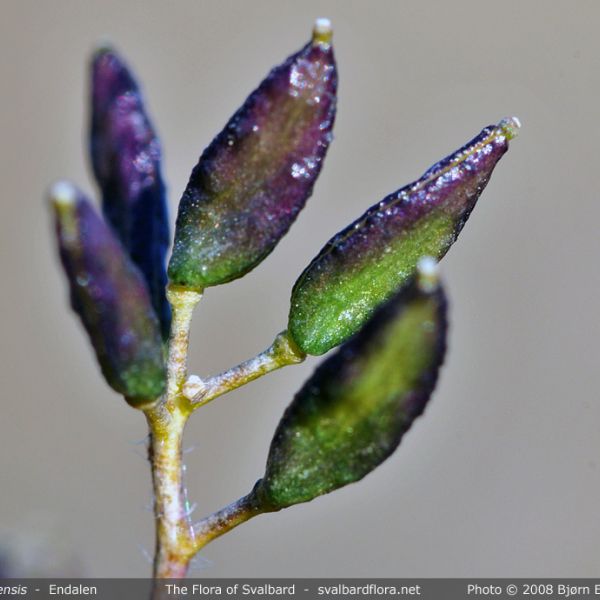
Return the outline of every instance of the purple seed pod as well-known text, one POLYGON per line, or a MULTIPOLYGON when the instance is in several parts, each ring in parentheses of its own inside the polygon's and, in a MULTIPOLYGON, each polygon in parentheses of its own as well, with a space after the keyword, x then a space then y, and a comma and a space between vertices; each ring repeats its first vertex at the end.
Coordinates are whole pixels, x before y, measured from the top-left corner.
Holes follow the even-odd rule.
POLYGON ((105 378, 111 387, 125 396, 129 403, 137 407, 146 407, 163 393, 166 381, 166 373, 163 355, 163 349, 158 320, 152 307, 147 286, 140 272, 132 263, 112 231, 97 214, 92 206, 72 184, 61 182, 54 185, 49 195, 53 205, 60 257, 68 279, 72 308, 80 317, 92 343, 105 378))
POLYGON ((489 180, 497 163, 508 149, 510 139, 516 136, 519 125, 518 119, 511 118, 483 129, 481 133, 467 144, 429 169, 421 178, 391 194, 370 208, 359 218, 331 239, 303 272, 295 284, 292 293, 288 327, 291 337, 304 353, 319 355, 338 345, 358 330, 379 304, 391 296, 414 272, 418 259, 425 254, 441 259, 455 241, 489 180))
POLYGON ((138 85, 122 59, 113 50, 104 48, 94 55, 91 67, 91 102, 92 106, 90 148, 93 171, 102 193, 103 212, 132 259, 145 277, 155 310, 160 319, 163 337, 168 337, 170 322, 170 308, 165 296, 166 278, 166 254, 169 243, 169 230, 165 190, 160 169, 161 151, 159 142, 146 112, 138 85))
POLYGON ((319 20, 315 28, 312 41, 273 70, 250 96, 203 153, 192 174, 179 206, 173 252, 168 271, 171 283, 194 289, 199 289, 228 282, 244 275, 265 258, 288 230, 311 193, 331 139, 335 114, 337 78, 329 21, 319 20))

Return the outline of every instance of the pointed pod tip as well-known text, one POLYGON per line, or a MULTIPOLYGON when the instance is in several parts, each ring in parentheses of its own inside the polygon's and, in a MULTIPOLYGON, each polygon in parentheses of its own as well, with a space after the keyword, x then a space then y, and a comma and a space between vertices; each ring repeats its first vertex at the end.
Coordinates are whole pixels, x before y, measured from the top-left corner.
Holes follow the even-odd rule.
POLYGON ((96 60, 107 54, 115 53, 114 45, 109 37, 100 37, 92 48, 92 60, 96 60))
POLYGON ((322 44, 327 45, 331 44, 333 34, 333 30, 331 21, 327 18, 317 18, 314 25, 312 35, 312 41, 313 45, 317 45, 322 44))
POLYGON ((422 256, 417 263, 417 284, 420 290, 425 293, 430 293, 436 290, 439 285, 439 264, 437 260, 430 256, 422 256))
POLYGON ((70 208, 76 203, 77 197, 77 191, 74 185, 68 181, 64 180, 60 180, 53 184, 48 191, 48 196, 51 202, 57 209, 63 208, 70 208))
POLYGON ((504 133, 508 140, 512 140, 518 136, 521 127, 521 123, 518 117, 512 116, 513 117, 508 117, 501 120, 498 125, 499 129, 504 133))

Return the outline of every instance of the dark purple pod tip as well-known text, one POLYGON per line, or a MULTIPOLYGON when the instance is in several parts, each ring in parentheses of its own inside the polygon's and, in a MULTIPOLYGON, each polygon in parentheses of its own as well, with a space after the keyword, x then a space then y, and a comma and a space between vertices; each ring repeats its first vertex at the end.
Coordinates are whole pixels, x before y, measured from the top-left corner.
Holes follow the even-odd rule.
POLYGON ((139 92, 138 86, 130 71, 115 50, 108 44, 102 44, 93 54, 91 63, 92 81, 92 102, 97 107, 108 107, 117 97, 129 92, 139 92))

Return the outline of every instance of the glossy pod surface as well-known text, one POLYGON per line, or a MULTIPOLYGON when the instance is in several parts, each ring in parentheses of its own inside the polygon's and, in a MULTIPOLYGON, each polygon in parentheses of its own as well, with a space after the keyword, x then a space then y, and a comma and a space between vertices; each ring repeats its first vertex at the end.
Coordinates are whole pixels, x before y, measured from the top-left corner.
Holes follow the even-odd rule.
POLYGON ((90 203, 69 184, 63 182, 55 185, 49 194, 53 205, 60 256, 69 283, 72 308, 80 317, 92 343, 105 378, 111 387, 125 396, 133 406, 146 405, 161 395, 164 390, 166 378, 159 324, 151 304, 147 287, 140 272, 131 262, 111 230, 96 213, 90 203))
POLYGON ((312 41, 273 70, 251 95, 204 152, 192 174, 179 206, 173 254, 169 266, 169 279, 176 285, 199 289, 227 282, 242 276, 264 259, 287 231, 310 195, 331 139, 335 113, 337 78, 330 31, 319 34, 315 31, 312 41))
POLYGON ((330 240, 297 280, 292 292, 288 329, 291 336, 299 347, 308 354, 319 355, 338 345, 359 329, 380 303, 391 296, 413 273, 419 257, 426 254, 438 258, 443 257, 459 234, 499 160, 508 148, 508 140, 514 137, 519 122, 515 119, 507 119, 497 125, 487 127, 475 138, 456 152, 433 166, 418 180, 400 189, 369 209, 366 213, 330 240))
POLYGON ((147 283, 155 310, 160 319, 164 338, 168 335, 170 320, 170 309, 165 295, 166 277, 166 254, 169 243, 169 233, 167 207, 161 169, 161 151, 159 141, 146 112, 140 90, 132 74, 120 56, 113 49, 101 49, 94 55, 91 71, 91 98, 92 106, 90 147, 93 170, 102 194, 103 212, 133 261, 141 271, 147 283))
POLYGON ((275 510, 313 498, 360 479, 376 467, 392 453, 411 424, 423 411, 436 382, 438 371, 444 357, 446 334, 446 304, 443 292, 437 285, 422 277, 417 281, 413 281, 376 312, 362 330, 322 364, 302 388, 286 411, 277 429, 270 450, 265 475, 253 493, 268 510, 275 510))

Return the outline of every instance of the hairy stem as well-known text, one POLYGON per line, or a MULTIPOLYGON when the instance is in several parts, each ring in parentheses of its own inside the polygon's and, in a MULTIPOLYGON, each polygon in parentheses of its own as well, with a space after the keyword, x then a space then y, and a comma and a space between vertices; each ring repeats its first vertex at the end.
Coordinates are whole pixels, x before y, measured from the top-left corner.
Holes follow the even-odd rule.
POLYGON ((181 447, 186 415, 179 413, 174 415, 168 427, 163 427, 161 422, 153 421, 151 417, 148 418, 151 432, 149 455, 152 467, 152 475, 155 499, 156 541, 156 550, 154 562, 154 578, 184 578, 189 563, 194 553, 194 537, 186 510, 182 474, 181 447))
POLYGON ((199 391, 192 394, 191 400, 194 410, 199 407, 226 393, 244 385, 270 372, 288 365, 300 363, 305 359, 306 355, 300 351, 285 331, 278 335, 270 347, 255 357, 244 362, 222 373, 202 382, 199 391))
POLYGON ((263 512, 253 492, 201 521, 196 528, 192 527, 187 510, 183 479, 182 442, 185 425, 192 411, 220 395, 280 367, 300 362, 305 358, 285 332, 278 335, 271 347, 256 357, 203 383, 200 398, 186 393, 187 365, 190 326, 194 308, 201 298, 202 293, 170 286, 166 292, 173 314, 168 350, 167 369, 167 391, 159 403, 145 411, 150 430, 149 458, 151 463, 155 501, 156 541, 153 600, 162 600, 165 596, 165 587, 155 580, 185 577, 191 559, 206 544, 254 516, 263 512))
MULTIPOLYGON (((181 450, 184 427, 191 410, 190 403, 181 391, 187 376, 187 359, 190 329, 193 310, 201 297, 202 293, 169 287, 167 294, 173 313, 167 360, 167 393, 156 406, 145 411, 150 430, 150 446, 149 451, 155 500, 154 507, 156 526, 156 545, 154 565, 154 579, 185 577, 189 563, 195 552, 194 535, 186 512, 181 450)), ((154 599, 161 598, 162 591, 155 586, 154 599)))

